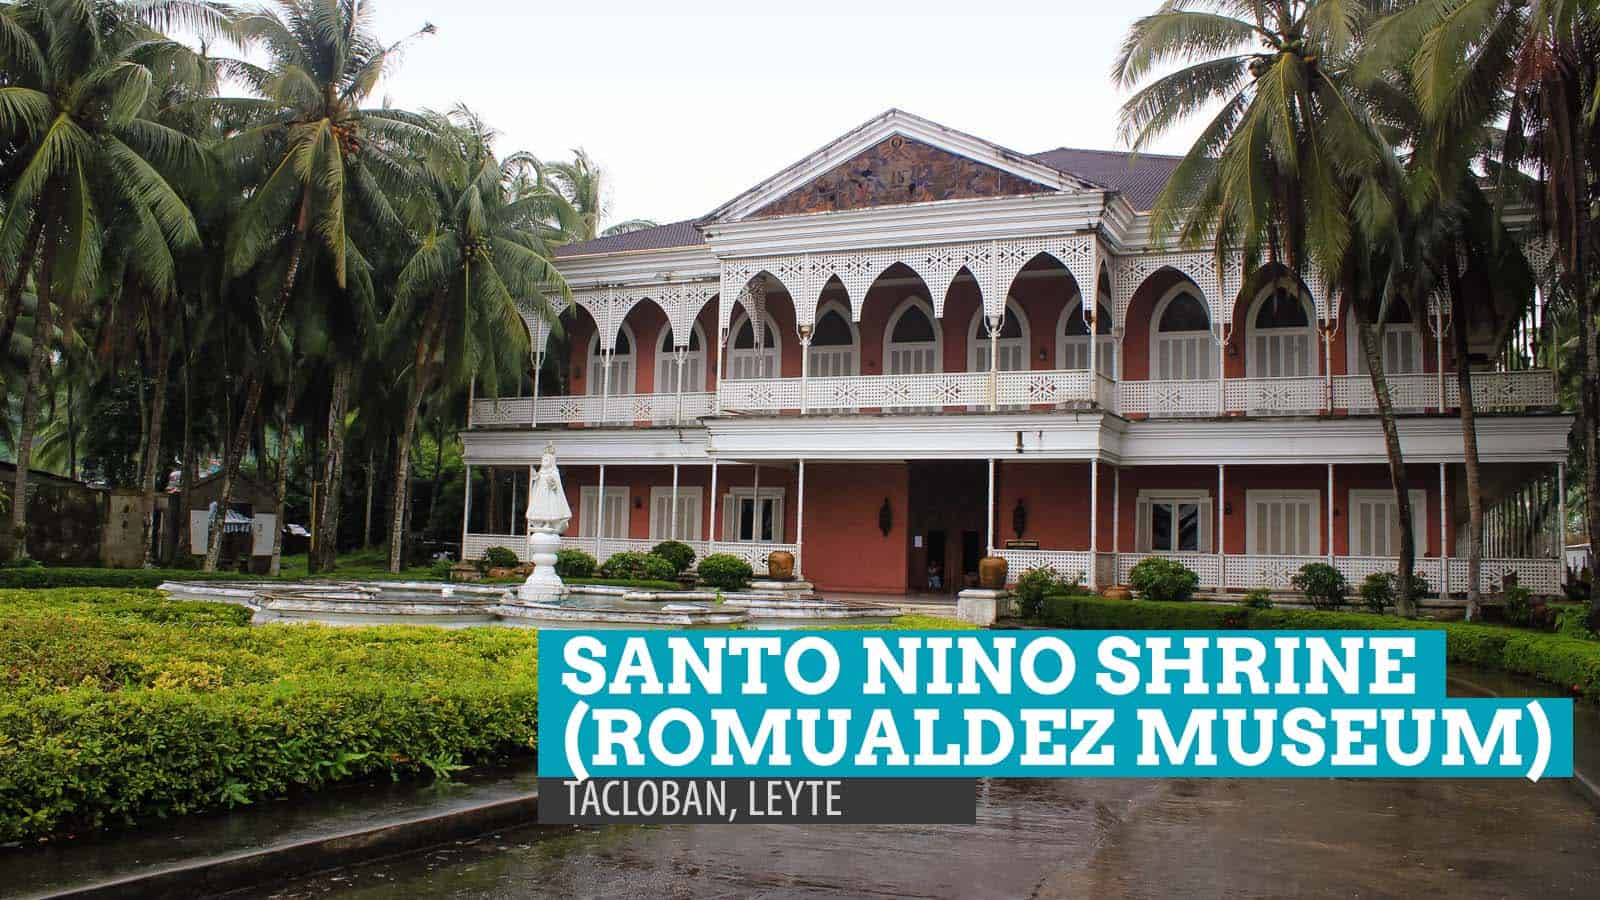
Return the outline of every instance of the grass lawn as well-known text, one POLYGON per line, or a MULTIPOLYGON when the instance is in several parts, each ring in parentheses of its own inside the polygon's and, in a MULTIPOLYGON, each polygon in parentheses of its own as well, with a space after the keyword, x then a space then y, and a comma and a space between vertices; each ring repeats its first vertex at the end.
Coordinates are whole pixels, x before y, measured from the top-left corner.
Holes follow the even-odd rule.
MULTIPOLYGON (((537 740, 537 632, 529 629, 486 627, 452 630, 426 626, 333 627, 310 624, 250 626, 250 610, 229 604, 173 601, 149 589, 66 587, 0 590, 0 842, 42 840, 184 814, 237 807, 284 794, 366 777, 447 777, 455 767, 533 754, 537 740)), ((966 627, 959 622, 924 616, 904 616, 890 627, 909 629, 966 627)))

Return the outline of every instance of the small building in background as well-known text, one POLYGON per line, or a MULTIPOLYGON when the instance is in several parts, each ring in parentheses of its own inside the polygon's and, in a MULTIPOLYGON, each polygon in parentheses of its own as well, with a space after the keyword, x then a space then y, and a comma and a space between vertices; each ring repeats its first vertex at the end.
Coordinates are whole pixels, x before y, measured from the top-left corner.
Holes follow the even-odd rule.
MULTIPOLYGON (((265 572, 269 565, 277 522, 275 493, 271 485, 244 475, 234 478, 225 522, 222 555, 218 568, 229 570, 265 572)), ((159 524, 164 558, 177 562, 204 555, 211 517, 215 514, 221 491, 221 472, 198 479, 187 492, 171 491, 159 524)))
MULTIPOLYGON (((108 509, 108 491, 79 480, 67 478, 35 469, 29 475, 27 555, 46 564, 61 565, 95 565, 101 561, 102 538, 108 509)), ((16 465, 10 462, 0 462, 0 513, 9 521, 12 491, 16 475, 16 465)), ((16 542, 10 527, 0 527, 0 558, 10 559, 16 542)))

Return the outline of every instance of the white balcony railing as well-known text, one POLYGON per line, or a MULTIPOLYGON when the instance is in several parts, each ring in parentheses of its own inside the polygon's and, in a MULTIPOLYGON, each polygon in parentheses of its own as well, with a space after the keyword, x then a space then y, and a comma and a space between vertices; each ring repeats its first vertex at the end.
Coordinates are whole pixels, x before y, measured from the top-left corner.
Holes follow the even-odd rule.
POLYGON ((520 425, 631 425, 642 422, 658 425, 693 422, 714 412, 715 395, 709 392, 694 393, 636 394, 606 396, 586 395, 532 398, 481 399, 474 402, 472 424, 476 426, 520 425))
MULTIPOLYGON (((473 426, 689 424, 718 412, 751 415, 810 412, 849 413, 864 411, 916 412, 1054 409, 1093 402, 1107 410, 1125 415, 1159 418, 1180 417, 1319 415, 1333 411, 1369 416, 1377 410, 1369 376, 1212 379, 1117 382, 1103 375, 1091 376, 1087 370, 1042 370, 1013 372, 724 380, 716 393, 648 394, 481 399, 473 403, 473 426)), ((1474 399, 1480 411, 1512 411, 1553 407, 1557 402, 1556 375, 1548 370, 1473 373, 1474 399)), ((1436 372, 1388 376, 1394 407, 1403 413, 1439 410, 1441 382, 1436 372)), ((1446 410, 1459 406, 1459 389, 1448 372, 1442 383, 1446 410)))

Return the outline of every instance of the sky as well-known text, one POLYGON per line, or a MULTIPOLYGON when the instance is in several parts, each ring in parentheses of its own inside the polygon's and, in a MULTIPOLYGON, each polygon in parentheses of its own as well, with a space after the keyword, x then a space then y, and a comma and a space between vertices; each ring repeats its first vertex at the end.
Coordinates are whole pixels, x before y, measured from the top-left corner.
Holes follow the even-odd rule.
MULTIPOLYGON (((565 157, 581 146, 604 168, 610 181, 608 222, 640 217, 665 222, 700 216, 891 106, 1029 154, 1060 146, 1118 149, 1117 112, 1127 93, 1116 90, 1108 75, 1123 35, 1136 17, 1155 10, 1160 0, 1021 2, 990 0, 854 3, 814 0, 799 5, 678 0, 670 4, 611 0, 578 4, 523 0, 376 0, 376 31, 384 41, 394 41, 432 22, 438 33, 413 42, 378 94, 397 107, 444 109, 463 101, 499 131, 498 152, 529 150, 543 158, 565 157)), ((1200 124, 1188 123, 1149 149, 1183 153, 1200 124)))

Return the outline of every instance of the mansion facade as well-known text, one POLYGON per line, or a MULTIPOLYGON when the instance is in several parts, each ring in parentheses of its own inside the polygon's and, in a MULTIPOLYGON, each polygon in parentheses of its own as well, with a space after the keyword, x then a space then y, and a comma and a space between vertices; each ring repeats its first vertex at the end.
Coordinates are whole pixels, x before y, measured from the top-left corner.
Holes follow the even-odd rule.
MULTIPOLYGON (((566 393, 544 397, 530 378, 519 396, 474 397, 464 438, 469 488, 463 526, 464 559, 499 544, 525 554, 527 485, 546 443, 555 443, 575 518, 563 542, 603 557, 670 539, 747 558, 760 573, 773 549, 793 551, 799 574, 823 591, 897 593, 961 589, 986 553, 1007 557, 1011 576, 1042 565, 1096 587, 1125 582, 1132 565, 1151 554, 1175 557, 1199 574, 1203 591, 1280 587, 1307 561, 1330 561, 1356 583, 1370 571, 1394 571, 1398 522, 1374 395, 1348 310, 1319 279, 1162 246, 1149 233, 1149 209, 1177 162, 1169 157, 1063 149, 1028 156, 891 109, 701 218, 561 247, 557 261, 571 288, 557 342, 537 316, 527 315, 536 372, 548 353, 565 352, 566 393)), ((1560 591, 1565 450, 1572 417, 1558 413, 1554 374, 1496 367, 1520 308, 1472 322, 1467 334, 1490 532, 1481 587, 1494 592, 1511 579, 1542 594, 1560 591)), ((1452 326, 1446 305, 1395 309, 1381 329, 1381 353, 1399 418, 1422 574, 1435 590, 1464 591, 1466 506, 1452 326)))

